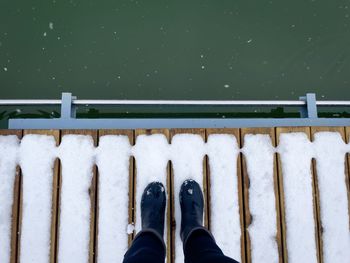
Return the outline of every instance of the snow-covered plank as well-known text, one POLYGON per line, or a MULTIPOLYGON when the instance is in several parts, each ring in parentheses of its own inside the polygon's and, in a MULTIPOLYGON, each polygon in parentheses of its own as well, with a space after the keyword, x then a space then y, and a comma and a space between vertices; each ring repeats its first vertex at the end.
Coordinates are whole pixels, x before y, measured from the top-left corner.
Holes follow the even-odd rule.
POLYGON ((241 170, 241 161, 239 151, 240 146, 239 143, 239 129, 206 129, 207 143, 207 153, 208 157, 207 166, 208 192, 209 220, 209 228, 214 236, 216 241, 223 251, 225 255, 232 257, 240 262, 246 262, 245 257, 244 223, 243 210, 243 194, 241 170), (224 210, 227 215, 222 215, 224 210))
MULTIPOLYGON (((58 190, 59 184, 59 165, 60 167, 59 159, 56 159, 54 163, 53 171, 53 175, 52 198, 52 206, 51 223, 51 227, 50 250, 50 261, 51 263, 55 262, 56 258, 57 244, 57 231, 58 209, 58 196, 59 188, 58 190)), ((23 134, 34 134, 52 136, 54 137, 56 144, 56 146, 58 146, 60 142, 60 131, 58 130, 27 130, 23 132, 25 133, 23 134)))
POLYGON ((17 154, 19 147, 19 140, 22 136, 22 130, 0 130, 0 262, 16 262, 17 260, 18 223, 19 217, 18 218, 19 206, 20 184, 20 170, 17 164, 17 154))
POLYGON ((244 184, 245 218, 246 222, 247 248, 247 262, 283 262, 282 247, 282 243, 280 202, 278 185, 276 157, 274 146, 276 148, 275 131, 273 128, 246 128, 241 130, 241 139, 243 146, 242 169, 244 184))
POLYGON ((347 167, 346 154, 349 148, 345 143, 345 131, 344 127, 312 127, 311 129, 313 142, 314 154, 316 160, 315 165, 319 192, 320 208, 320 213, 322 229, 322 254, 323 262, 327 263, 332 262, 347 262, 350 257, 350 249, 349 204, 347 189, 346 185, 348 181, 347 174, 348 174, 347 167))
MULTIPOLYGON (((25 130, 23 139, 21 141, 19 156, 19 161, 22 172, 22 183, 21 196, 22 202, 20 207, 21 215, 20 225, 21 231, 19 256, 20 262, 47 262, 54 261, 55 242, 52 239, 51 233, 55 231, 56 222, 52 222, 53 206, 54 197, 53 194, 55 165, 57 153, 57 147, 59 135, 59 131, 46 132, 25 130), (53 241, 53 247, 51 247, 52 241, 53 241)), ((57 167, 55 180, 57 181, 57 167)))
POLYGON ((276 135, 278 147, 278 174, 280 189, 282 220, 282 235, 284 243, 284 259, 291 263, 298 262, 317 262, 319 251, 319 240, 318 236, 319 229, 317 223, 317 204, 315 196, 315 183, 313 179, 312 165, 313 149, 310 140, 310 128, 305 127, 276 128, 276 135))
POLYGON ((94 262, 95 258, 95 239, 96 199, 97 185, 96 168, 94 164, 95 152, 95 147, 97 143, 97 131, 87 130, 63 130, 61 133, 61 143, 58 151, 58 155, 61 161, 61 180, 59 217, 58 244, 58 263, 69 262, 94 262))
MULTIPOLYGON (((346 155, 347 155, 347 183, 348 199, 348 203, 349 215, 350 213, 350 127, 345 127, 345 140, 348 146, 348 150, 349 149, 346 155)), ((350 228, 350 221, 349 222, 349 230, 350 228)), ((350 216, 349 219, 350 220, 350 216)))
POLYGON ((181 211, 179 201, 179 193, 182 183, 187 179, 194 179, 202 188, 205 202, 204 209, 204 225, 208 227, 207 190, 206 164, 205 159, 206 150, 205 145, 205 129, 170 129, 171 145, 171 157, 173 172, 174 184, 174 210, 176 226, 174 242, 175 258, 175 263, 184 262, 183 245, 180 237, 181 215, 181 211))
POLYGON ((99 130, 99 145, 96 152, 96 162, 98 169, 98 198, 96 214, 96 233, 98 233, 96 241, 96 252, 97 262, 103 263, 106 262, 122 262, 125 253, 132 238, 132 232, 127 233, 128 227, 133 221, 132 215, 133 193, 133 160, 131 156, 131 148, 133 144, 133 130, 99 130))
POLYGON ((135 145, 133 148, 133 155, 135 159, 135 170, 134 175, 135 185, 134 189, 135 207, 134 211, 135 215, 135 229, 137 234, 141 229, 141 215, 140 206, 142 193, 147 185, 153 181, 157 181, 162 183, 166 189, 167 204, 166 207, 166 218, 164 236, 167 252, 167 262, 171 262, 171 242, 172 235, 171 220, 171 207, 170 202, 172 198, 171 193, 170 169, 169 162, 170 157, 169 134, 169 130, 165 129, 144 130, 140 129, 135 131, 135 145))

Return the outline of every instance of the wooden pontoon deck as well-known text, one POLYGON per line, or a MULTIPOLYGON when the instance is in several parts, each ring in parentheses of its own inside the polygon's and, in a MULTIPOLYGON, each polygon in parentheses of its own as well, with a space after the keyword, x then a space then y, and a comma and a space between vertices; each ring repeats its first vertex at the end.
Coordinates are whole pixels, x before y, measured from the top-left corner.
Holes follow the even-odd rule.
MULTIPOLYGON (((28 134, 41 134, 54 136, 58 146, 63 136, 69 134, 91 135, 97 147, 100 137, 106 135, 123 135, 128 136, 131 145, 135 144, 137 136, 144 134, 164 134, 170 143, 173 136, 180 133, 199 134, 205 142, 210 134, 230 134, 236 137, 239 146, 243 147, 245 134, 269 134, 274 147, 278 146, 280 133, 302 132, 306 134, 312 142, 315 133, 323 131, 339 132, 345 143, 349 143, 350 127, 297 127, 292 128, 255 128, 233 129, 172 129, 150 130, 1 130, 0 135, 16 135, 20 138, 28 134)), ((249 177, 246 160, 241 152, 237 161, 237 172, 241 230, 241 257, 243 263, 252 262, 250 237, 247 229, 252 221, 249 206, 249 177)), ((277 217, 277 233, 276 237, 279 257, 279 262, 288 262, 288 255, 286 231, 288 227, 285 218, 283 179, 280 156, 276 153, 274 157, 274 188, 277 217)), ((21 229, 23 197, 22 192, 22 177, 20 168, 18 166, 14 189, 14 199, 12 212, 11 263, 19 262, 21 248, 21 229)), ((58 239, 60 220, 60 198, 61 176, 60 162, 57 158, 54 168, 53 184, 50 259, 51 263, 58 262, 57 257, 59 248, 58 239)), ((98 169, 94 168, 90 190, 91 206, 89 263, 97 262, 98 248, 97 242, 99 215, 99 176, 98 169)), ((167 252, 167 262, 175 262, 174 240, 175 236, 175 228, 180 226, 180 222, 175 222, 174 211, 174 195, 179 193, 174 193, 174 173, 170 162, 167 169, 167 191, 171 197, 168 201, 168 207, 166 223, 168 227, 167 252)), ((315 223, 315 238, 317 246, 317 254, 318 262, 324 262, 323 258, 322 225, 320 214, 320 201, 317 177, 316 161, 314 160, 310 163, 313 180, 313 200, 315 223)), ((209 162, 206 156, 203 161, 203 186, 205 198, 205 224, 210 230, 211 226, 211 207, 216 206, 211 200, 210 184, 211 180, 209 162)), ((129 171, 129 223, 134 222, 136 217, 135 200, 135 190, 138 181, 135 160, 131 156, 129 171)), ((348 153, 345 165, 347 193, 349 198, 349 186, 350 176, 349 171, 350 157, 348 153)), ((135 233, 129 235, 129 244, 131 243, 135 233)))

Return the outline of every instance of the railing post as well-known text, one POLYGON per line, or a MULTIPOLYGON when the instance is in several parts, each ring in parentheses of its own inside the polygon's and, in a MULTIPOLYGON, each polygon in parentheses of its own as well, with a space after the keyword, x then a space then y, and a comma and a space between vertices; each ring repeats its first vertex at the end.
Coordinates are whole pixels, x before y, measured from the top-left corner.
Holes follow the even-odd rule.
POLYGON ((306 102, 306 105, 301 108, 300 111, 301 118, 318 118, 317 108, 316 99, 316 94, 314 93, 307 93, 306 96, 300 97, 298 98, 301 100, 302 100, 306 102))
POLYGON ((61 110, 61 119, 67 119, 76 118, 76 108, 72 103, 75 98, 76 100, 76 97, 71 95, 73 94, 64 92, 63 94, 62 92, 61 110))

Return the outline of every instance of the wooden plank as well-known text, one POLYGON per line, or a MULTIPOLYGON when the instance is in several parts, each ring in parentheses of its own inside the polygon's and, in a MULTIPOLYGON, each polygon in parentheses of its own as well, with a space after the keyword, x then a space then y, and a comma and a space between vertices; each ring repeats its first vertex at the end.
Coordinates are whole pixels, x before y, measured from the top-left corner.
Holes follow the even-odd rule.
MULTIPOLYGON (((347 140, 349 137, 347 133, 348 128, 344 127, 311 127, 311 136, 313 141, 315 133, 320 132, 338 132, 341 136, 344 141, 344 142, 348 142, 347 140)), ((350 182, 349 167, 349 154, 347 154, 347 157, 345 161, 345 171, 346 179, 345 183, 348 190, 348 209, 350 215, 350 192, 349 187, 350 182)), ((314 159, 313 162, 313 167, 315 175, 317 175, 316 165, 316 161, 314 159)), ((322 243, 322 230, 320 237, 322 243)), ((349 230, 350 228, 350 217, 349 219, 349 230)), ((323 253, 322 249, 321 247, 321 252, 323 256, 323 253)))
MULTIPOLYGON (((129 216, 128 223, 132 225, 135 221, 134 212, 134 201, 135 203, 134 196, 134 158, 130 156, 129 167, 129 201, 128 212, 129 216)), ((99 130, 99 138, 106 135, 123 135, 128 137, 129 139, 130 145, 134 145, 135 139, 133 130, 121 130, 110 129, 106 130, 99 130)), ((96 215, 97 214, 96 232, 95 234, 97 238, 98 236, 98 217, 99 213, 98 212, 99 210, 97 205, 96 215)), ((128 245, 130 246, 134 237, 134 233, 128 235, 128 245)), ((98 247, 97 244, 98 240, 96 237, 96 247, 98 247)), ((97 259, 97 255, 98 251, 96 251, 96 257, 97 259)))
MULTIPOLYGON (((208 211, 208 205, 207 194, 208 190, 207 181, 207 174, 206 170, 207 166, 206 158, 204 158, 203 161, 203 193, 205 201, 204 212, 204 224, 208 229, 208 216, 209 218, 208 211)), ((170 132, 170 137, 172 138, 177 134, 193 134, 201 136, 205 142, 206 137, 205 130, 206 129, 171 129, 170 132)))
MULTIPOLYGON (((350 153, 347 153, 347 184, 348 198, 349 214, 350 216, 350 153)), ((346 143, 349 144, 350 144, 350 127, 346 127, 345 130, 345 135, 346 143)), ((350 222, 349 223, 349 230, 350 228, 350 222)), ((348 219, 350 220, 350 218, 348 219)))
MULTIPOLYGON (((247 262, 252 262, 251 253, 251 242, 248 230, 247 230, 252 221, 251 215, 249 207, 249 193, 250 181, 248 172, 247 168, 247 164, 244 156, 242 154, 242 170, 244 193, 245 220, 246 247, 247 257, 247 262)), ((277 154, 274 155, 273 168, 274 189, 275 195, 276 217, 277 228, 276 239, 278 248, 279 262, 282 263, 283 261, 283 245, 281 213, 280 201, 279 180, 277 170, 277 154)), ((241 139, 242 147, 244 147, 244 136, 248 134, 263 134, 267 135, 271 138, 272 146, 276 147, 276 143, 275 132, 274 128, 242 128, 241 131, 241 139)))
MULTIPOLYGON (((12 217, 11 228, 11 243, 10 262, 13 263, 18 262, 17 257, 18 259, 18 245, 20 237, 19 234, 19 219, 20 199, 21 189, 22 177, 21 173, 20 168, 18 165, 16 168, 16 173, 13 191, 12 217)), ((20 139, 22 138, 22 134, 23 134, 22 130, 0 130, 0 135, 4 136, 9 135, 15 135, 20 139)))
MULTIPOLYGON (((241 255, 242 263, 247 262, 246 255, 246 246, 245 227, 245 223, 244 214, 245 216, 244 207, 243 181, 241 170, 241 154, 239 154, 237 160, 237 169, 238 189, 239 211, 240 215, 241 233, 241 255)), ((209 136, 213 134, 226 134, 233 135, 237 139, 237 143, 239 148, 241 147, 240 133, 240 129, 206 129, 206 142, 209 136)), ((207 199, 208 205, 208 219, 209 217, 208 224, 210 230, 210 209, 211 205, 210 196, 210 172, 208 160, 207 161, 207 183, 208 195, 207 199)))
MULTIPOLYGON (((203 158, 203 189, 204 203, 205 201, 204 208, 204 226, 208 228, 208 210, 207 189, 207 175, 206 171, 207 163, 206 164, 207 158, 203 158)), ((175 229, 176 227, 180 227, 181 223, 182 222, 175 222, 175 213, 174 194, 178 195, 180 193, 173 193, 175 192, 174 181, 174 172, 172 168, 171 170, 172 185, 173 197, 172 201, 173 205, 173 222, 172 226, 173 226, 172 232, 173 236, 173 243, 172 258, 175 262, 175 229)), ((170 141, 177 134, 195 134, 201 136, 204 142, 206 137, 205 130, 206 129, 170 129, 170 141)))
MULTIPOLYGON (((97 168, 95 164, 93 170, 93 175, 91 183, 90 191, 89 191, 91 203, 91 208, 90 229, 90 233, 89 254, 89 263, 93 263, 96 262, 95 252, 96 252, 96 211, 98 187, 98 179, 97 168)), ((61 130, 61 138, 66 135, 70 134, 91 136, 94 141, 94 145, 97 146, 98 142, 98 131, 94 130, 61 130)), ((60 177, 59 185, 62 185, 62 173, 60 177)), ((59 243, 57 245, 57 250, 58 252, 59 243)), ((58 220, 58 230, 59 228, 59 219, 58 220)), ((59 218, 59 212, 57 217, 59 218)))
MULTIPOLYGON (((317 251, 317 256, 318 262, 323 262, 321 254, 322 245, 320 237, 320 231, 321 233, 320 224, 319 201, 317 178, 314 172, 313 165, 314 164, 310 164, 312 169, 313 193, 313 211, 315 223, 315 236, 317 251)), ((283 248, 284 262, 288 262, 288 256, 286 236, 286 231, 287 225, 286 227, 285 208, 284 193, 283 180, 283 176, 281 164, 281 160, 279 155, 277 155, 278 174, 280 194, 281 217, 282 227, 283 248)), ((278 145, 279 143, 280 133, 293 133, 298 132, 305 133, 310 140, 311 132, 309 127, 285 127, 283 128, 276 128, 276 140, 278 145)))
MULTIPOLYGON (((168 196, 167 203, 166 220, 165 224, 167 224, 167 238, 166 242, 167 244, 167 248, 166 255, 168 263, 174 262, 174 255, 175 257, 174 248, 174 243, 175 233, 174 235, 175 227, 174 211, 173 205, 174 201, 173 188, 173 178, 171 172, 171 166, 168 162, 167 171, 167 178, 166 180, 168 196)), ((135 132, 135 141, 137 140, 137 136, 141 135, 164 134, 170 144, 170 134, 168 129, 136 129, 135 132)), ((134 194, 134 198, 135 202, 136 196, 137 171, 136 165, 134 171, 134 183, 135 181, 134 190, 135 188, 134 194)), ((136 209, 133 210, 136 211, 136 209)))
MULTIPOLYGON (((57 237, 57 226, 58 204, 58 194, 59 190, 58 186, 59 182, 59 170, 60 168, 59 159, 56 159, 54 165, 53 175, 53 179, 52 206, 52 211, 51 216, 52 214, 51 223, 51 232, 50 255, 50 263, 54 263, 56 259, 56 255, 57 249, 56 251, 57 237)), ((60 142, 60 131, 58 130, 24 130, 23 135, 33 134, 53 136, 56 142, 56 146, 58 146, 60 142)))

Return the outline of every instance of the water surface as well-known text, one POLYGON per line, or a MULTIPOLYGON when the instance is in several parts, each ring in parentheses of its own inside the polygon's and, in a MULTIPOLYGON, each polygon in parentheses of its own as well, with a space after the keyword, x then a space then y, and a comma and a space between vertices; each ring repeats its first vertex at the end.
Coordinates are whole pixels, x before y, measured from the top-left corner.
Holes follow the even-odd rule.
POLYGON ((295 99, 307 92, 317 92, 319 99, 350 99, 350 0, 296 0, 292 1, 262 0, 249 1, 245 0, 140 1, 104 0, 36 1, 0 0, 0 98, 59 98, 62 91, 71 91, 80 98, 113 99, 295 99))

